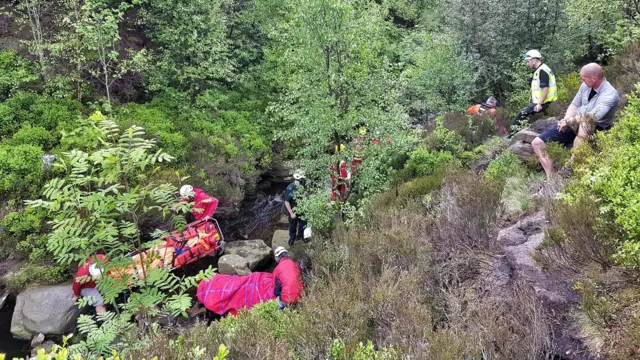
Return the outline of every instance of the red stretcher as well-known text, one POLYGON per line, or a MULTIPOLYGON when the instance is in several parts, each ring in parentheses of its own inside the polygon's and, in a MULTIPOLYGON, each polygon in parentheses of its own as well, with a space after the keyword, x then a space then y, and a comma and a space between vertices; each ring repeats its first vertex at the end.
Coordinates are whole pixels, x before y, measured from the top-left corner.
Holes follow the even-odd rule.
POLYGON ((168 236, 163 239, 164 243, 160 246, 136 252, 130 254, 133 262, 128 268, 110 269, 110 274, 117 279, 127 278, 131 284, 134 279, 142 279, 146 278, 147 269, 157 267, 174 270, 195 262, 207 256, 220 256, 224 251, 224 238, 217 220, 209 216, 186 225, 186 230, 180 232, 174 231, 168 236))

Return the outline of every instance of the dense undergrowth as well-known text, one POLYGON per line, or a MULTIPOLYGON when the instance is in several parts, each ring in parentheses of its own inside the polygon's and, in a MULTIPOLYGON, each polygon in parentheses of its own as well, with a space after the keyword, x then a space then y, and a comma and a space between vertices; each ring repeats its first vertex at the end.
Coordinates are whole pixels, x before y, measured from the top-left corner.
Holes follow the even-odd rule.
MULTIPOLYGON (((547 271, 571 272, 581 301, 571 320, 580 326, 582 338, 592 354, 621 359, 638 356, 640 328, 637 318, 640 217, 638 191, 640 100, 632 95, 615 128, 574 152, 573 173, 560 197, 547 201, 534 196, 542 180, 536 160, 523 162, 505 149, 509 144, 498 137, 491 119, 461 115, 465 107, 494 95, 501 101, 495 122, 504 127, 528 99, 527 70, 519 60, 524 50, 539 46, 558 78, 559 98, 548 114, 561 117, 581 83, 576 67, 592 60, 607 64, 606 77, 625 95, 640 81, 637 10, 632 1, 607 2, 594 19, 592 4, 581 0, 542 2, 496 0, 476 2, 253 0, 24 1, 7 6, 0 18, 0 78, 0 259, 23 260, 22 267, 1 281, 15 294, 28 285, 68 281, 80 261, 98 251, 115 251, 121 258, 171 226, 169 210, 177 185, 188 182, 221 199, 219 214, 233 215, 246 194, 255 192, 258 176, 286 160, 298 160, 309 176, 309 197, 299 201, 318 238, 312 245, 295 251, 311 265, 304 299, 296 309, 278 313, 273 302, 209 325, 201 323, 187 329, 153 329, 138 334, 127 317, 139 310, 148 318, 165 305, 169 292, 131 291, 145 303, 139 307, 110 298, 111 306, 125 306, 125 314, 105 325, 83 316, 82 336, 73 337, 71 348, 90 358, 117 348, 122 358, 223 359, 222 343, 232 358, 437 359, 542 359, 553 355, 552 321, 528 285, 517 283, 497 294, 485 278, 487 269, 500 250, 495 241, 498 229, 526 215, 543 209, 552 225, 536 258, 547 271), (25 206, 25 200, 48 197, 57 183, 78 180, 62 160, 72 161, 91 153, 91 174, 74 189, 74 201, 61 195, 46 205, 65 199, 79 206, 66 212, 25 206), (160 163, 149 154, 142 171, 115 169, 99 155, 106 151, 119 160, 135 157, 103 129, 105 118, 115 128, 173 161, 160 163), (326 187, 330 165, 358 154, 364 159, 347 200, 330 204, 326 187), (107 233, 89 232, 66 239, 51 226, 70 219, 99 226, 127 223, 107 233), (120 189, 137 198, 134 211, 113 204, 123 201, 120 189), (86 213, 95 196, 103 197, 101 212, 86 213), (362 126, 368 129, 363 149, 353 142, 362 126), (163 205, 157 214, 144 208, 150 199, 163 205), (106 169, 121 175, 96 180, 106 169), (152 196, 150 189, 162 189, 162 196, 152 196), (55 244, 73 242, 68 250, 55 244), (127 347, 115 345, 118 336, 127 347)), ((176 312, 188 306, 179 280, 164 272, 156 279, 173 292, 176 312)), ((558 167, 572 155, 559 147, 549 146, 558 167)), ((55 351, 58 359, 68 356, 65 349, 55 351)))

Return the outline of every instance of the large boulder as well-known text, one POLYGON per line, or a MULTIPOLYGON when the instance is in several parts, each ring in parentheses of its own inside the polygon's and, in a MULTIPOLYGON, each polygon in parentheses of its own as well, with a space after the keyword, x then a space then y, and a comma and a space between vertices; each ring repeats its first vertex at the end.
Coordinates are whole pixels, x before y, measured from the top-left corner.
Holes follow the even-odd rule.
POLYGON ((272 240, 271 247, 274 252, 277 247, 281 246, 289 250, 290 248, 289 243, 288 245, 289 235, 288 230, 276 230, 273 235, 272 240))
POLYGON ((247 275, 251 273, 251 271, 248 266, 248 261, 244 258, 238 255, 232 254, 228 254, 221 257, 218 262, 218 271, 220 274, 233 275, 247 275))
POLYGON ((240 241, 228 242, 225 249, 225 254, 232 254, 237 255, 245 259, 248 263, 248 268, 252 271, 268 265, 271 260, 271 248, 262 240, 244 240, 240 241))
POLYGON ((71 283, 58 285, 44 286, 30 288, 20 293, 17 297, 11 324, 11 332, 15 338, 26 340, 31 340, 33 336, 42 333, 46 335, 62 335, 70 333, 74 331, 76 326, 76 322, 80 312, 74 303, 71 283))
POLYGON ((509 150, 517 156, 520 160, 524 161, 528 159, 535 154, 534 153, 534 152, 531 144, 525 142, 521 140, 519 140, 512 144, 509 148, 509 150))
POLYGON ((548 129, 552 125, 557 123, 560 119, 561 118, 555 117, 549 117, 551 118, 542 119, 534 121, 529 127, 528 130, 532 131, 539 134, 543 132, 548 129))
POLYGON ((532 142, 539 134, 539 133, 526 129, 519 131, 515 136, 515 140, 520 140, 526 143, 532 143, 532 142))

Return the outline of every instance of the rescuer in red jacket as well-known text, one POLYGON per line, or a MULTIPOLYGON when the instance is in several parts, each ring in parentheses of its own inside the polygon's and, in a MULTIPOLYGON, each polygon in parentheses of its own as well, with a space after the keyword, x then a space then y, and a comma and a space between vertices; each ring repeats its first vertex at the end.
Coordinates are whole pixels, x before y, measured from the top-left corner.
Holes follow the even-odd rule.
POLYGON ((97 254, 96 259, 90 258, 78 269, 74 279, 72 287, 74 296, 74 302, 82 296, 90 299, 91 304, 95 307, 97 313, 102 313, 106 312, 103 298, 96 288, 95 280, 101 277, 103 270, 95 263, 97 258, 100 262, 106 260, 105 256, 101 254, 97 254))
POLYGON ((218 205, 219 200, 205 193, 202 189, 196 188, 190 185, 183 185, 180 190, 180 194, 184 201, 193 202, 192 213, 194 216, 196 221, 208 217, 212 217, 218 205))
POLYGON ((298 302, 303 289, 303 285, 300 266, 293 260, 289 258, 287 250, 283 247, 276 247, 274 254, 278 264, 273 272, 274 286, 274 295, 279 299, 281 311, 285 306, 295 304, 298 302))

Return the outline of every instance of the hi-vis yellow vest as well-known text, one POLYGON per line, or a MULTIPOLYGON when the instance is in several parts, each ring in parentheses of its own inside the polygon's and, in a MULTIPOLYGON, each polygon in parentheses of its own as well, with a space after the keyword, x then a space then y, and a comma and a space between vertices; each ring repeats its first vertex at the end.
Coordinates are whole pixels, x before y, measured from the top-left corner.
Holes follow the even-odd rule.
POLYGON ((540 71, 542 70, 546 71, 549 75, 549 90, 547 95, 543 103, 548 103, 557 100, 557 89, 555 76, 551 69, 545 64, 541 64, 535 72, 531 84, 532 102, 537 104, 541 103, 542 94, 542 90, 543 90, 540 86, 540 71))

